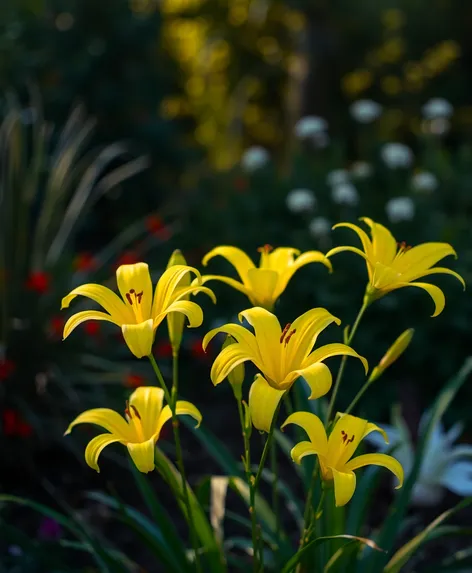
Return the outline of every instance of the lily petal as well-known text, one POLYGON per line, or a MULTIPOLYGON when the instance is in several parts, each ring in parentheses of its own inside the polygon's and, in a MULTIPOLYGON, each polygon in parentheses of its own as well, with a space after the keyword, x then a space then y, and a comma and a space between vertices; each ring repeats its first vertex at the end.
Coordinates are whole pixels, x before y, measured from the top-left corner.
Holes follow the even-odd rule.
POLYGON ((349 346, 341 343, 332 343, 323 346, 313 351, 305 360, 303 364, 303 369, 315 363, 323 361, 330 357, 342 355, 357 357, 363 363, 366 375, 368 371, 368 363, 366 359, 358 354, 356 351, 349 346))
MULTIPOLYGON (((176 415, 188 415, 194 418, 197 422, 196 429, 200 426, 202 420, 202 416, 199 410, 191 403, 187 401, 177 401, 176 406, 176 415)), ((164 424, 172 418, 172 414, 170 406, 166 405, 163 409, 158 421, 155 437, 157 440, 164 424)))
POLYGON ((234 368, 247 361, 251 360, 255 362, 257 361, 258 357, 251 354, 248 348, 238 343, 235 343, 223 349, 216 358, 213 363, 210 374, 212 382, 215 386, 222 382, 234 368))
POLYGON ((404 477, 404 472, 400 463, 393 457, 385 454, 377 453, 370 454, 364 454, 352 459, 344 466, 346 470, 352 471, 359 468, 369 465, 375 465, 384 467, 390 470, 398 479, 399 483, 396 487, 396 489, 402 488, 404 477))
POLYGON ((141 443, 128 443, 127 447, 133 461, 140 472, 147 473, 154 470, 155 466, 154 458, 155 452, 155 439, 153 437, 146 441, 141 443))
POLYGON ((122 324, 112 317, 112 316, 102 312, 90 310, 91 311, 82 311, 75 314, 70 317, 67 321, 64 326, 63 339, 67 338, 75 328, 84 322, 90 320, 94 320, 107 321, 119 326, 122 324))
POLYGON ((175 298, 171 297, 173 302, 180 300, 187 297, 192 294, 193 295, 197 294, 197 293, 201 292, 209 296, 213 303, 216 304, 216 297, 213 291, 209 287, 200 286, 194 285, 196 286, 181 287, 175 291, 175 298))
POLYGON ((269 433, 275 411, 281 399, 285 392, 284 390, 277 390, 270 386, 266 380, 259 373, 250 388, 249 397, 249 409, 253 425, 259 430, 269 433))
POLYGON ((326 257, 330 257, 341 252, 348 252, 346 251, 352 252, 360 256, 365 259, 369 266, 371 266, 371 262, 368 257, 363 251, 356 247, 346 246, 341 246, 333 248, 326 253, 326 257))
POLYGON ((103 449, 107 446, 113 443, 118 442, 124 442, 117 437, 111 434, 101 434, 92 439, 88 444, 85 451, 85 460, 88 466, 100 473, 100 469, 98 465, 98 459, 103 449))
POLYGON ((279 278, 279 274, 276 270, 254 268, 249 270, 247 274, 247 286, 250 293, 249 297, 252 303, 257 306, 261 306, 269 310, 272 309, 277 297, 275 295, 276 288, 279 278))
POLYGON ((122 265, 117 269, 116 274, 118 287, 123 300, 136 318, 136 322, 139 323, 149 319, 151 316, 152 298, 153 294, 152 284, 148 264, 140 262, 135 264, 128 264, 122 265))
MULTIPOLYGON (((312 263, 320 263, 327 267, 331 273, 332 271, 332 265, 329 259, 322 253, 318 251, 308 251, 297 257, 291 264, 278 267, 279 276, 277 288, 274 294, 274 298, 277 299, 282 293, 286 289, 287 285, 297 270, 306 265, 312 263)), ((276 253, 272 253, 268 256, 272 256, 276 253)))
POLYGON ((243 283, 246 283, 246 277, 249 270, 255 268, 253 261, 241 249, 230 246, 220 246, 215 248, 205 255, 202 261, 203 266, 207 265, 209 260, 216 256, 221 256, 226 259, 231 263, 238 273, 243 283))
POLYGON ((166 269, 158 281, 156 287, 152 307, 152 316, 155 317, 165 311, 175 298, 177 292, 180 294, 180 288, 183 281, 188 273, 192 273, 197 275, 192 284, 192 286, 201 286, 201 274, 197 269, 184 265, 172 265, 166 269))
POLYGON ((290 329, 295 331, 292 343, 288 345, 287 352, 286 364, 294 364, 301 365, 315 344, 320 333, 328 326, 334 322, 338 325, 342 322, 323 308, 315 308, 306 312, 295 320, 291 325, 290 329))
POLYGON ((432 267, 447 256, 453 256, 457 258, 456 253, 452 246, 447 243, 433 242, 429 242, 418 245, 410 249, 402 255, 401 262, 403 270, 402 274, 406 274, 411 273, 412 277, 405 280, 414 280, 413 276, 415 269, 419 269, 426 270, 432 267))
POLYGON ((386 444, 389 444, 389 440, 388 435, 384 429, 377 425, 373 423, 367 423, 366 428, 362 437, 363 440, 366 436, 367 436, 373 432, 379 432, 384 440, 386 444))
POLYGON ((224 333, 231 335, 235 340, 243 346, 246 346, 249 352, 260 359, 259 351, 254 334, 244 327, 240 325, 230 323, 213 329, 206 334, 202 342, 202 346, 205 351, 209 343, 217 334, 224 333))
POLYGON ((309 443, 315 454, 327 455, 328 441, 323 423, 318 416, 310 412, 299 411, 290 415, 281 427, 281 429, 285 428, 288 424, 295 424, 302 428, 308 435, 310 442, 300 442, 303 443, 309 443))
POLYGON ((134 322, 133 318, 134 316, 130 310, 118 296, 118 295, 108 288, 97 284, 87 284, 76 287, 67 296, 62 299, 61 309, 68 308, 72 300, 77 296, 84 296, 96 302, 101 306, 120 324, 134 322))
POLYGON ((460 461, 448 466, 441 477, 440 481, 442 485, 458 495, 465 496, 472 496, 472 462, 460 461))
POLYGON ((294 257, 300 254, 300 251, 297 249, 289 247, 279 247, 268 253, 266 260, 268 264, 267 263, 267 268, 274 270, 278 272, 283 272, 286 268, 294 263, 294 257))
POLYGON ((254 307, 241 312, 238 319, 242 322, 244 317, 254 329, 261 357, 267 362, 272 361, 279 364, 280 360, 279 356, 274 356, 274 349, 280 347, 280 339, 282 331, 277 317, 266 309, 259 307, 254 307))
POLYGON ((328 439, 327 465, 339 468, 342 468, 354 454, 365 433, 368 422, 361 418, 347 414, 341 414, 334 426, 328 439))
POLYGON ((299 465, 301 462, 302 458, 308 455, 316 455, 317 453, 311 442, 306 441, 302 441, 297 444, 292 448, 291 453, 292 460, 299 465))
POLYGON ((84 423, 90 423, 100 426, 123 441, 127 441, 131 435, 129 426, 123 417, 113 410, 106 408, 94 408, 86 411, 82 413, 73 420, 66 430, 65 435, 69 434, 74 426, 84 423))
POLYGON ((164 391, 161 387, 143 386, 136 389, 129 397, 129 404, 130 408, 136 408, 143 431, 144 439, 147 440, 153 436, 156 432, 158 427, 163 405, 164 391))
POLYGON ((348 228, 354 231, 359 237, 361 241, 364 252, 369 258, 372 254, 372 243, 368 235, 363 229, 356 225, 349 223, 339 223, 333 226, 333 230, 341 227, 348 228))
POLYGON ((317 362, 303 369, 293 371, 293 375, 302 376, 309 387, 311 392, 308 398, 309 400, 317 399, 328 393, 332 385, 332 376, 328 367, 324 364, 320 362, 317 362))
POLYGON ((330 468, 333 474, 334 482, 335 503, 336 507, 340 507, 346 505, 351 499, 354 493, 356 486, 356 475, 352 472, 343 472, 339 471, 334 468, 330 468))
POLYGON ((122 332, 126 343, 133 354, 138 358, 142 358, 151 354, 154 340, 154 333, 153 320, 149 319, 139 324, 126 324, 122 325, 122 332))
POLYGON ((216 280, 227 284, 233 288, 244 294, 249 297, 250 297, 251 292, 249 288, 240 282, 232 278, 219 275, 202 275, 202 284, 203 284, 209 281, 216 280))
POLYGON ((428 283, 418 282, 413 282, 409 283, 397 283, 394 288, 406 287, 408 286, 421 288, 427 292, 431 297, 435 305, 435 312, 430 316, 434 317, 438 316, 443 310, 445 306, 445 297, 443 291, 438 287, 434 285, 428 283))
POLYGON ((448 274, 453 276, 459 280, 459 282, 462 284, 464 291, 466 287, 466 284, 464 280, 461 275, 451 269, 439 267, 434 267, 434 268, 421 272, 416 272, 410 277, 410 273, 407 275, 402 273, 402 280, 415 280, 419 278, 422 278, 429 275, 438 274, 448 274))
POLYGON ((154 330, 161 323, 163 319, 171 313, 180 313, 186 316, 189 322, 188 327, 194 328, 200 326, 203 321, 203 312, 200 306, 196 302, 181 300, 171 303, 169 307, 154 318, 154 330))
POLYGON ((365 217, 360 219, 365 222, 370 227, 372 239, 372 256, 375 261, 381 261, 383 264, 388 265, 393 261, 397 253, 397 242, 389 230, 384 226, 375 222, 369 218, 365 217))

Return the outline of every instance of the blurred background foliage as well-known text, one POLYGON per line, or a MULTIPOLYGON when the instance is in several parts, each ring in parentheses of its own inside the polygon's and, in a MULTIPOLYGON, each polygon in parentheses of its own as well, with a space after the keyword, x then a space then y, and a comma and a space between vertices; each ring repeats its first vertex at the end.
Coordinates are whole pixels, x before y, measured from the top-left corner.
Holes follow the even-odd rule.
MULTIPOLYGON (((449 241, 460 257, 450 265, 468 280, 472 278, 471 216, 472 191, 471 6, 457 0, 376 1, 160 0, 4 0, 0 7, 0 82, 3 125, 1 146, 2 334, 0 345, 0 390, 3 438, 13 464, 18 442, 45 448, 79 409, 105 404, 107 395, 120 401, 130 388, 146 382, 148 373, 144 365, 130 359, 119 337, 105 326, 86 323, 74 339, 61 344, 60 298, 74 285, 89 281, 113 285, 116 265, 145 259, 158 277, 175 247, 183 251, 189 264, 201 267, 201 257, 216 244, 236 244, 255 258, 260 244, 323 250, 356 238, 343 230, 328 232, 332 224, 366 215, 388 225, 400 242, 449 241), (90 165, 94 173, 89 185, 91 205, 67 219, 75 228, 51 258, 47 253, 90 165), (35 234, 55 176, 58 196, 51 199, 54 215, 43 215, 50 241, 38 246, 35 234), (305 190, 305 203, 290 200, 292 190, 305 190), (20 243, 25 248, 21 266, 13 251, 20 243), (105 162, 98 160, 105 149, 115 149, 105 162), (425 107, 432 98, 443 98, 442 103, 425 107), (33 247, 40 248, 43 258, 35 259, 33 247), (392 141, 408 146, 391 148, 392 141)), ((403 329, 415 326, 417 334, 408 353, 372 390, 361 411, 386 420, 392 403, 401 400, 415 427, 421 412, 471 349, 472 301, 451 278, 435 280, 446 290, 447 306, 440 318, 428 319, 433 307, 425 295, 403 289, 371 307, 354 346, 374 364, 403 329)), ((314 306, 325 306, 349 325, 359 308, 367 276, 361 260, 347 253, 333 259, 335 273, 311 266, 297 273, 277 308, 282 323, 314 306)), ((201 329, 186 332, 181 384, 184 395, 219 405, 224 393, 212 390, 208 375, 211 356, 202 354, 200 340, 211 325, 233 319, 249 302, 224 285, 214 283, 219 305, 203 302, 207 320, 201 329)), ((157 334, 156 356, 169 367, 169 349, 164 329, 157 334)), ((471 388, 452 414, 470 421, 471 388)), ((212 409, 212 426, 225 419, 224 408, 212 409)), ((349 385, 354 395, 360 383, 353 368, 349 385)), ((211 271, 228 271, 223 261, 211 261, 211 271)), ((333 328, 333 340, 342 336, 333 328)))

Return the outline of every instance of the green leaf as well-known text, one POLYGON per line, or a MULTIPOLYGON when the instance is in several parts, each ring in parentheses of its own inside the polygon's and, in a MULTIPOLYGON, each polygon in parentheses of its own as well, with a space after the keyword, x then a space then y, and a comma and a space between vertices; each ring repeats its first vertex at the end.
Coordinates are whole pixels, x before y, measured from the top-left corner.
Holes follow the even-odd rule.
POLYGON ((359 549, 359 544, 356 540, 352 540, 347 542, 344 546, 337 549, 333 554, 324 568, 322 573, 333 573, 338 570, 340 571, 351 570, 346 568, 346 563, 343 565, 342 561, 345 561, 347 557, 352 557, 352 554, 359 549), (344 570, 339 568, 344 567, 344 570))
POLYGON ((368 539, 345 534, 340 535, 335 535, 319 537, 307 544, 292 557, 285 565, 281 572, 282 573, 289 573, 294 570, 300 561, 304 554, 316 546, 326 542, 338 540, 344 540, 347 542, 352 542, 354 541, 362 545, 366 545, 378 551, 382 551, 372 540, 368 539))
POLYGON ((226 571, 226 567, 224 554, 206 515, 189 485, 187 483, 187 490, 189 498, 191 510, 191 516, 187 515, 186 505, 183 498, 183 489, 181 476, 177 469, 159 448, 156 448, 155 459, 156 463, 156 467, 163 478, 171 488, 179 504, 183 514, 188 522, 192 519, 198 536, 202 545, 201 556, 205 558, 206 564, 205 573, 209 572, 218 573, 226 571))
POLYGON ((154 521, 160 528, 163 536, 171 551, 174 555, 180 566, 183 571, 190 571, 190 564, 186 557, 186 548, 167 512, 159 501, 153 489, 150 487, 149 482, 143 474, 138 471, 134 463, 130 462, 130 467, 139 490, 149 510, 154 521))
POLYGON ((426 444, 430 441, 433 430, 440 421, 456 394, 472 371, 472 357, 469 357, 457 375, 447 383, 438 396, 431 410, 431 415, 427 425, 420 437, 414 463, 410 475, 397 495, 391 510, 383 525, 377 540, 378 544, 386 550, 387 554, 371 554, 366 556, 363 572, 368 573, 375 573, 382 570, 385 566, 398 534, 398 530, 405 516, 413 487, 417 479, 425 451, 426 444))
POLYGON ((383 570, 384 573, 400 573, 403 566, 407 563, 410 558, 424 543, 433 539, 439 536, 434 534, 440 524, 457 512, 466 507, 472 503, 472 496, 462 501, 454 507, 444 512, 429 524, 427 527, 399 549, 393 556, 383 570))

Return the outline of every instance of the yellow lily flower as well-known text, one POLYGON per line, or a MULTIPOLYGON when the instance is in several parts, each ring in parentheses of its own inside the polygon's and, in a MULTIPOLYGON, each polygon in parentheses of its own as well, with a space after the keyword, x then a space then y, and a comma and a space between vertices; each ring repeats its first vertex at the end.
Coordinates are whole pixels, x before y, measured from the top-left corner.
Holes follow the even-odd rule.
POLYGON ((400 480, 396 490, 403 485, 404 473, 401 465, 394 457, 384 454, 365 454, 352 458, 360 442, 369 434, 374 431, 380 432, 388 444, 387 434, 379 427, 363 419, 347 414, 340 414, 328 438, 323 423, 315 414, 308 412, 296 412, 288 417, 282 428, 289 424, 295 424, 303 428, 309 437, 309 441, 303 441, 294 446, 291 451, 292 458, 296 463, 300 464, 303 457, 310 455, 318 455, 322 479, 327 482, 334 482, 335 503, 337 507, 346 505, 353 496, 356 485, 356 477, 353 470, 369 465, 378 465, 388 469, 400 480))
MULTIPOLYGON (((169 405, 163 406, 164 390, 157 387, 139 387, 131 395, 126 404, 125 415, 126 419, 113 410, 106 408, 97 408, 88 410, 79 415, 69 426, 64 435, 71 433, 72 428, 78 424, 85 423, 95 424, 106 429, 109 433, 101 434, 92 439, 85 450, 85 459, 87 464, 99 473, 98 459, 100 454, 105 447, 113 443, 118 442, 126 446, 133 461, 139 471, 146 473, 154 470, 154 448, 164 424, 171 419, 172 415, 169 405)), ((191 415, 197 422, 197 426, 201 424, 202 416, 198 409, 188 401, 176 401, 176 415, 191 415)))
POLYGON ((206 334, 202 342, 204 350, 215 335, 221 332, 231 335, 237 342, 224 348, 216 358, 211 368, 211 379, 214 385, 221 383, 233 370, 246 361, 251 361, 262 374, 257 375, 251 387, 249 397, 249 408, 254 426, 260 430, 269 431, 275 411, 282 396, 299 377, 303 377, 311 389, 310 399, 316 399, 324 395, 330 390, 332 383, 332 376, 328 367, 321 362, 332 356, 343 355, 353 356, 361 360, 367 373, 368 365, 366 359, 360 356, 349 346, 339 343, 332 343, 311 351, 319 334, 329 325, 334 322, 339 325, 341 321, 322 308, 312 309, 302 315, 282 330, 277 317, 267 310, 260 307, 255 307, 239 313, 239 321, 246 319, 254 329, 254 334, 244 327, 236 324, 227 324, 212 330, 206 334))
POLYGON ((278 248, 274 250, 269 244, 258 249, 261 253, 259 267, 255 266, 252 260, 241 249, 230 246, 220 246, 213 249, 203 258, 202 262, 205 267, 209 260, 216 256, 221 256, 227 259, 234 267, 238 273, 242 283, 232 278, 218 275, 203 275, 202 284, 212 280, 218 280, 227 284, 246 295, 254 306, 258 306, 272 310, 276 301, 284 291, 293 275, 298 269, 307 264, 316 262, 324 264, 331 272, 332 268, 331 263, 320 251, 310 251, 302 254, 295 248, 278 248))
POLYGON ((199 327, 203 320, 203 313, 199 305, 183 298, 192 293, 205 292, 215 302, 215 297, 212 291, 206 287, 201 286, 201 275, 196 269, 183 265, 173 265, 163 273, 157 284, 154 295, 148 265, 144 263, 119 266, 116 272, 118 288, 122 298, 108 288, 97 284, 87 284, 77 287, 62 299, 61 309, 67 308, 72 300, 79 295, 92 299, 104 308, 106 313, 95 310, 81 311, 69 318, 64 327, 63 339, 67 338, 76 327, 87 320, 101 320, 111 322, 121 327, 124 339, 132 353, 138 358, 150 355, 156 330, 159 325, 169 313, 182 313, 188 318, 190 327, 199 327), (188 273, 195 273, 197 284, 183 288, 180 283, 188 273))
POLYGON ((369 218, 361 218, 370 227, 371 239, 365 231, 356 225, 348 223, 337 224, 333 228, 346 227, 357 233, 362 243, 363 250, 352 246, 337 247, 330 250, 325 256, 329 257, 340 252, 349 251, 356 253, 366 260, 369 283, 366 290, 366 299, 369 303, 396 289, 411 286, 421 288, 431 296, 435 305, 434 317, 441 313, 445 305, 445 296, 440 288, 429 283, 417 282, 419 278, 434 274, 449 274, 457 278, 465 289, 465 283, 462 277, 451 269, 433 266, 448 255, 457 256, 452 246, 446 243, 424 243, 411 248, 402 243, 398 243, 388 229, 382 225, 373 221, 369 218))

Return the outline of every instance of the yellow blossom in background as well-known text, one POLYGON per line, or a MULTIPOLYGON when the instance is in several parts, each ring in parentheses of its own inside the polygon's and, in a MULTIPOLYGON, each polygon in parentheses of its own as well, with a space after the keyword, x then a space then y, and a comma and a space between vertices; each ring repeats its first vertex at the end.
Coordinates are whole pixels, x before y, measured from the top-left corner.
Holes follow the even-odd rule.
MULTIPOLYGON (((174 312, 167 315, 167 320, 169 336, 169 341, 171 345, 174 356, 178 354, 180 348, 185 322, 185 315, 179 312, 174 312)), ((186 293, 180 300, 189 300, 191 294, 187 292, 191 284, 190 274, 186 273, 179 282, 176 287, 176 294, 178 297, 179 290, 185 291, 186 293)), ((186 261, 180 250, 175 250, 169 260, 167 268, 177 265, 183 266, 187 266, 186 261)))
POLYGON ((403 12, 397 9, 388 9, 383 12, 381 17, 382 23, 384 27, 391 31, 396 31, 404 25, 405 21, 405 16, 403 12))
MULTIPOLYGON (((241 401, 242 397, 242 387, 245 377, 245 367, 243 362, 230 371, 228 375, 228 380, 232 388, 236 398, 241 401)), ((236 340, 232 336, 228 335, 227 336, 224 343, 223 342, 222 350, 236 343, 236 340)))
POLYGON ((394 96, 399 94, 402 90, 402 83, 400 79, 396 76, 392 75, 388 75, 381 79, 380 84, 381 84, 381 88, 387 95, 394 96))
MULTIPOLYGON (((86 463, 93 469, 99 472, 98 459, 103 449, 110 444, 118 442, 126 446, 135 465, 140 472, 147 473, 154 469, 154 448, 164 424, 171 419, 172 415, 169 405, 163 406, 164 391, 160 388, 142 386, 133 392, 126 404, 125 419, 113 410, 106 408, 97 408, 88 410, 79 415, 69 426, 65 434, 69 434, 75 425, 86 423, 95 424, 105 429, 108 433, 98 435, 88 443, 85 453, 86 463)), ((176 401, 176 415, 189 415, 197 421, 197 426, 201 424, 202 416, 198 409, 188 401, 176 401)))
POLYGON ((360 255, 366 262, 369 281, 366 291, 366 299, 369 303, 396 289, 411 286, 423 289, 431 296, 435 305, 435 310, 432 316, 438 316, 445 307, 445 299, 444 294, 440 288, 431 284, 417 281, 417 279, 434 274, 449 274, 457 278, 465 289, 465 282, 459 274, 448 268, 437 267, 433 266, 447 256, 456 254, 452 246, 446 243, 430 242, 413 247, 409 247, 404 243, 398 243, 386 227, 366 217, 360 219, 370 227, 371 239, 363 229, 351 223, 340 223, 332 228, 345 227, 355 231, 361 240, 363 250, 350 246, 343 246, 332 249, 327 253, 328 258, 340 252, 350 251, 360 255))
POLYGON ((369 70, 365 69, 360 69, 347 74, 342 78, 342 87, 344 92, 350 97, 354 97, 360 94, 368 89, 372 85, 373 81, 373 75, 369 70))
POLYGON ((222 350, 215 360, 211 370, 211 379, 214 385, 218 385, 236 368, 247 361, 251 361, 261 373, 257 375, 251 387, 249 398, 249 407, 253 424, 258 429, 268 432, 276 409, 283 395, 299 377, 303 378, 310 388, 310 399, 316 399, 324 395, 330 390, 332 383, 331 371, 322 361, 333 356, 352 356, 361 360, 367 373, 368 362, 350 347, 340 343, 328 344, 312 351, 318 336, 325 328, 334 322, 339 325, 341 321, 322 308, 313 309, 305 313, 282 329, 276 316, 262 308, 256 307, 239 313, 241 323, 245 318, 254 329, 254 334, 244 327, 236 324, 227 324, 212 330, 205 335, 203 342, 204 350, 214 336, 222 332, 230 335, 237 341, 222 350))
POLYGON ((410 328, 403 332, 395 341, 387 351, 377 366, 373 370, 369 378, 370 382, 373 382, 379 378, 387 368, 388 368, 400 357, 410 344, 414 334, 414 329, 410 328))
POLYGON ((403 56, 405 52, 405 42, 403 38, 399 37, 394 37, 386 41, 378 50, 377 54, 379 62, 392 64, 398 62, 403 56))
POLYGON ((203 275, 202 284, 213 280, 217 280, 226 283, 247 296, 253 305, 262 307, 272 310, 276 301, 284 291, 295 272, 302 267, 310 263, 322 263, 331 271, 331 264, 327 257, 318 251, 309 251, 302 254, 295 248, 279 248, 273 249, 269 244, 259 248, 260 254, 259 268, 255 266, 253 262, 243 250, 230 246, 219 246, 210 251, 203 259, 202 263, 205 267, 214 256, 221 256, 229 261, 239 274, 241 282, 229 277, 218 275, 203 275))
POLYGON ((377 431, 381 433, 387 444, 388 440, 384 431, 379 427, 363 419, 347 414, 338 414, 339 417, 328 438, 323 424, 317 416, 309 412, 296 412, 288 417, 282 428, 289 424, 295 424, 302 428, 307 434, 310 440, 298 443, 291 451, 292 459, 299 464, 306 455, 318 455, 322 479, 327 482, 334 482, 335 503, 337 507, 346 505, 353 496, 356 486, 356 478, 354 470, 371 465, 381 466, 390 470, 397 478, 399 482, 397 489, 403 485, 404 473, 402 466, 394 457, 384 454, 365 454, 352 458, 361 441, 372 432, 377 431))
POLYGON ((107 321, 121 327, 124 339, 132 353, 138 358, 150 355, 156 330, 159 325, 169 313, 180 313, 188 318, 190 327, 200 326, 203 320, 203 314, 199 305, 185 299, 188 295, 199 292, 204 292, 215 302, 213 291, 201 285, 201 275, 196 269, 182 265, 175 265, 166 270, 157 283, 154 295, 148 265, 144 263, 119 266, 116 272, 117 283, 121 298, 109 288, 96 284, 86 284, 73 289, 62 301, 62 309, 69 307, 71 301, 80 295, 91 299, 100 305, 106 312, 94 310, 80 311, 69 318, 64 327, 63 339, 67 338, 74 329, 82 323, 89 320, 107 321), (184 288, 179 288, 183 279, 190 274, 196 274, 195 284, 184 288))

